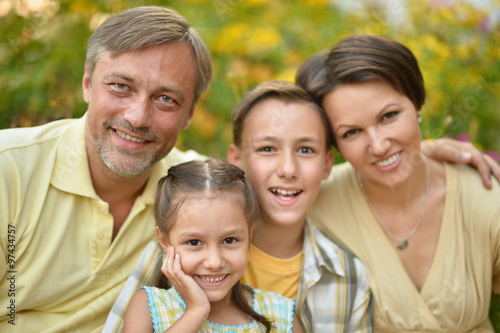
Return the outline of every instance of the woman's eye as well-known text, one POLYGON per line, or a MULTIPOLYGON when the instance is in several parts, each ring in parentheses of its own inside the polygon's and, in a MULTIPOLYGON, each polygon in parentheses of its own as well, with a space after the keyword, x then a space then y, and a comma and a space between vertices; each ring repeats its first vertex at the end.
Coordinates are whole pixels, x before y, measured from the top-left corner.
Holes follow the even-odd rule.
POLYGON ((347 138, 359 132, 359 130, 357 129, 352 129, 344 133, 342 137, 345 138, 347 138))
POLYGON ((229 244, 234 244, 237 240, 237 239, 233 237, 229 237, 225 239, 224 242, 224 243, 229 244))
POLYGON ((164 95, 162 95, 160 99, 164 102, 166 102, 167 103, 172 101, 172 98, 168 96, 164 95))
POLYGON ((194 246, 198 246, 200 243, 200 241, 198 240, 191 240, 187 242, 189 245, 194 246))
POLYGON ((394 117, 399 113, 396 111, 390 111, 392 112, 385 113, 382 117, 383 121, 384 120, 390 119, 394 117))

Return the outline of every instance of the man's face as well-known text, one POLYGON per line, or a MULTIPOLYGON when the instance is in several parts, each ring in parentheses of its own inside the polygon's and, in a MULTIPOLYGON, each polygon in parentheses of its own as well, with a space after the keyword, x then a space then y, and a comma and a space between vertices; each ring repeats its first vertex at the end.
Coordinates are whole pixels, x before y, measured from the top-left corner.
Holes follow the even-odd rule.
POLYGON ((112 59, 106 53, 96 65, 91 79, 86 70, 83 81, 84 100, 88 103, 86 142, 91 167, 107 168, 120 177, 134 177, 148 172, 156 162, 168 154, 176 143, 180 130, 188 127, 193 111, 194 90, 196 73, 196 63, 191 48, 184 42, 173 42, 143 50, 126 52, 112 59))

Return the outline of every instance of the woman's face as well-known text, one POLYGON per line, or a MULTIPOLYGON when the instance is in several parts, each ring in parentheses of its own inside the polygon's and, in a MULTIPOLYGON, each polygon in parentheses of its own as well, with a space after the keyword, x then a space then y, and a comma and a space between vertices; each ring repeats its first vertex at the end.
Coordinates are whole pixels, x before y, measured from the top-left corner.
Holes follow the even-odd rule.
POLYGON ((389 85, 381 81, 374 81, 358 84, 344 85, 327 94, 323 100, 323 104, 332 125, 337 142, 339 151, 343 156, 364 178, 365 182, 374 182, 391 187, 397 186, 406 180, 412 173, 416 164, 420 163, 420 144, 421 136, 417 118, 418 111, 409 99, 395 90, 389 85))

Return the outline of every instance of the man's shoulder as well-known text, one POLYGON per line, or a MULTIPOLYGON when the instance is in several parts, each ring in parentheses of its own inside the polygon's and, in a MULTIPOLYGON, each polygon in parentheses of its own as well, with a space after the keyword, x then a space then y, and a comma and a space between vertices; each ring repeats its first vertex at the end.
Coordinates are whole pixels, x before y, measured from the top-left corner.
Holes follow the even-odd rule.
POLYGON ((203 155, 193 150, 189 150, 183 151, 179 149, 174 147, 169 153, 169 154, 162 159, 162 163, 164 163, 167 168, 171 167, 171 166, 197 159, 206 159, 206 156, 203 155))
POLYGON ((77 120, 75 119, 64 119, 55 121, 42 125, 33 127, 13 128, 0 130, 0 153, 9 150, 27 148, 59 139, 70 124, 77 120))

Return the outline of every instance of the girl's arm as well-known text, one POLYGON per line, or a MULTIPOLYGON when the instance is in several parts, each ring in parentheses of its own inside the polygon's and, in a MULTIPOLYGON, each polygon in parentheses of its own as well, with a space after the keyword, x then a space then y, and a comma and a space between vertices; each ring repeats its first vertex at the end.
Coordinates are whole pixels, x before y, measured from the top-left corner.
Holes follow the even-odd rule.
POLYGON ((300 323, 295 314, 293 316, 293 322, 292 333, 302 333, 303 331, 300 323))
POLYGON ((176 332, 183 333, 197 333, 201 328, 208 317, 210 310, 210 304, 206 295, 202 289, 198 285, 191 276, 186 275, 182 270, 181 263, 181 259, 179 255, 175 253, 175 249, 171 245, 167 250, 166 257, 162 266, 161 270, 167 277, 186 304, 186 312, 169 328, 164 332, 172 333, 176 332))
POLYGON ((136 291, 130 301, 124 316, 124 323, 123 332, 125 333, 132 332, 130 333, 139 332, 154 332, 153 325, 149 308, 148 296, 145 290, 141 289, 136 291))

